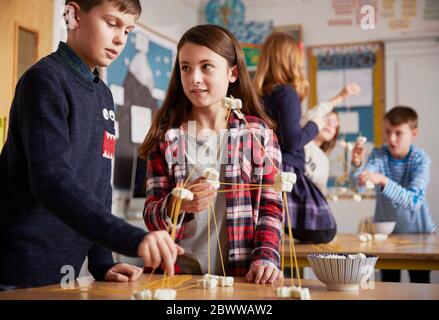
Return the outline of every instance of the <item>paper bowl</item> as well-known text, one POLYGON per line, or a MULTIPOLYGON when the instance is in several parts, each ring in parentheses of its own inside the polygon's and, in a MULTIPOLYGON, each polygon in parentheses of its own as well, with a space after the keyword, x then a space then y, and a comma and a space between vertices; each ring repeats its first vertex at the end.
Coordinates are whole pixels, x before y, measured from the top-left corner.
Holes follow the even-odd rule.
POLYGON ((347 291, 358 290, 362 281, 366 282, 374 271, 374 267, 378 258, 378 256, 366 255, 366 258, 348 258, 349 254, 331 253, 318 253, 308 255, 307 258, 316 277, 327 286, 327 290, 347 291), (344 256, 344 259, 337 258, 333 256, 344 256))

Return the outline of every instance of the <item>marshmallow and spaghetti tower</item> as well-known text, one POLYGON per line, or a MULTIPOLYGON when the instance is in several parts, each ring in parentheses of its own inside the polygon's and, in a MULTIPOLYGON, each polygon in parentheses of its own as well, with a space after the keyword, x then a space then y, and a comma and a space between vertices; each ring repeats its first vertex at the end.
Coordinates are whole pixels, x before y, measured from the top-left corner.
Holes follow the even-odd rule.
MULTIPOLYGON (((282 282, 282 289, 278 288, 276 291, 277 296, 283 298, 288 296, 285 292, 289 292, 288 297, 291 297, 303 299, 309 299, 309 291, 305 287, 302 293, 300 276, 298 264, 294 246, 292 227, 288 206, 287 192, 291 192, 296 181, 296 175, 291 172, 283 172, 276 166, 274 161, 265 151, 264 147, 248 122, 242 112, 242 103, 240 99, 226 97, 222 99, 222 106, 227 109, 226 126, 227 126, 232 112, 241 120, 245 122, 246 126, 263 152, 267 160, 271 162, 273 170, 276 170, 274 184, 246 184, 228 183, 219 181, 220 173, 213 168, 206 168, 202 175, 206 180, 209 183, 217 189, 217 193, 226 193, 238 191, 255 190, 263 188, 271 188, 278 192, 282 193, 283 207, 283 212, 286 217, 282 231, 282 237, 281 270, 284 274, 285 264, 285 229, 288 230, 291 274, 291 287, 284 287, 282 282), (294 282, 293 272, 294 266, 296 269, 298 287, 294 287, 294 282), (232 186, 228 189, 224 189, 220 190, 220 186, 232 186)), ((219 286, 229 286, 233 285, 233 277, 227 277, 221 249, 214 205, 210 202, 207 209, 208 245, 208 273, 198 282, 196 286, 207 289, 219 286), (213 218, 215 226, 215 231, 218 243, 223 276, 219 276, 211 275, 211 245, 210 241, 211 227, 211 213, 213 213, 213 218)), ((172 223, 169 231, 174 241, 176 236, 178 218, 181 210, 182 201, 186 200, 190 201, 193 200, 195 195, 199 195, 206 191, 194 193, 190 190, 194 185, 186 187, 197 166, 196 163, 184 182, 179 182, 172 191, 172 202, 170 216, 172 223)), ((219 160, 218 159, 223 136, 221 137, 216 154, 215 161, 219 160)), ((166 272, 163 277, 166 279, 166 272)), ((165 279, 162 283, 166 283, 165 279)))

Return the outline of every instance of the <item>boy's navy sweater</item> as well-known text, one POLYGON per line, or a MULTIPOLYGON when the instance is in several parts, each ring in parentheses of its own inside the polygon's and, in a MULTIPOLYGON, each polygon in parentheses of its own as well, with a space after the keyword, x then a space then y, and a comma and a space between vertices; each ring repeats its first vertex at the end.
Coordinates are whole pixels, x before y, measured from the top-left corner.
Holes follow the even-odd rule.
POLYGON ((273 89, 272 93, 263 97, 265 109, 270 117, 276 121, 278 128, 278 136, 282 153, 282 158, 283 162, 304 173, 305 158, 304 146, 312 140, 318 135, 319 131, 316 123, 309 121, 303 128, 300 126, 301 116, 301 103, 298 95, 296 91, 292 86, 286 85, 279 85, 273 89))
POLYGON ((0 284, 19 286, 38 286, 61 282, 61 268, 66 265, 74 266, 76 277, 87 255, 89 259, 89 270, 97 280, 101 280, 109 268, 114 265, 110 249, 129 256, 136 256, 138 246, 145 235, 145 231, 134 227, 111 214, 112 193, 110 184, 111 160, 103 156, 104 131, 114 135, 114 121, 103 113, 113 109, 113 100, 110 91, 102 81, 94 82, 81 76, 65 59, 59 48, 56 52, 44 58, 26 72, 17 85, 11 109, 8 136, 0 157, 0 284))

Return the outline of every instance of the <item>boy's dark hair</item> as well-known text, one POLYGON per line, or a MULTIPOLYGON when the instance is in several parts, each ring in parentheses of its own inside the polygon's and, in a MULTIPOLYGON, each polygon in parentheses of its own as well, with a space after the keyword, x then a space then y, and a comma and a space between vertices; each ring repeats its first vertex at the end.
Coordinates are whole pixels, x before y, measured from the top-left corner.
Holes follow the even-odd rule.
POLYGON ((384 117, 384 120, 386 120, 393 126, 398 126, 405 123, 409 124, 410 128, 413 129, 418 127, 418 116, 416 111, 409 107, 405 106, 396 106, 387 112, 384 117))
POLYGON ((142 9, 141 5, 139 0, 66 0, 66 5, 71 2, 77 3, 83 11, 87 12, 91 10, 92 8, 101 4, 105 1, 114 2, 117 8, 122 12, 132 14, 138 17, 140 17, 142 9))

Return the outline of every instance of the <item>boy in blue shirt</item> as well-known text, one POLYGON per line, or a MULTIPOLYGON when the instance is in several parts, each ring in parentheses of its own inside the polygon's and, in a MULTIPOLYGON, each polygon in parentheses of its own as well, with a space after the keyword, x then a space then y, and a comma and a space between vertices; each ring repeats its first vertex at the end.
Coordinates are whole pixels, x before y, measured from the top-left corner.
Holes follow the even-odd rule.
MULTIPOLYGON (((357 142, 352 153, 352 169, 351 176, 361 186, 365 186, 368 181, 376 186, 376 198, 375 221, 379 222, 388 221, 396 221, 394 233, 431 233, 435 232, 436 227, 431 217, 426 197, 427 186, 430 180, 430 170, 431 160, 425 151, 413 145, 412 140, 416 137, 418 130, 418 115, 411 107, 397 106, 386 113, 384 117, 385 144, 380 148, 375 148, 364 165, 363 161, 365 154, 362 142, 357 142)), ((430 271, 418 271, 410 270, 409 273, 411 282, 429 283, 430 271)), ((400 282, 400 270, 382 270, 382 281, 400 282)))
POLYGON ((39 286, 61 282, 63 266, 73 266, 76 276, 87 256, 89 260, 89 270, 97 280, 122 281, 136 280, 143 270, 127 264, 114 264, 110 249, 129 256, 141 256, 146 267, 156 268, 163 262, 168 273, 173 275, 176 257, 183 252, 165 231, 146 233, 111 214, 112 189, 110 184, 112 159, 115 147, 113 99, 110 91, 97 75, 97 67, 107 67, 124 48, 127 38, 141 12, 139 0, 79 0, 69 3, 64 16, 69 29, 67 43, 60 43, 57 51, 44 58, 28 70, 18 82, 10 113, 10 122, 7 140, 0 156, 0 287, 21 286, 39 286))

